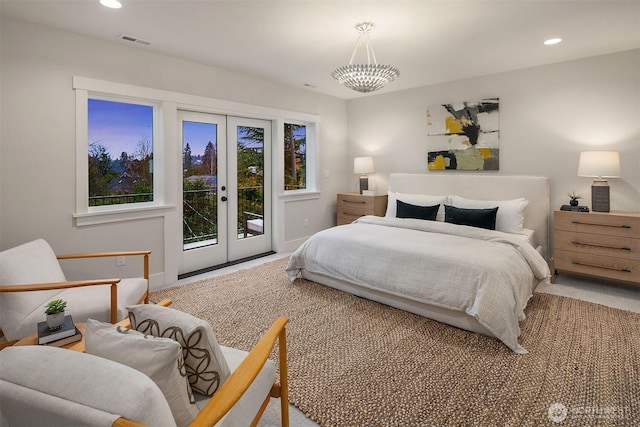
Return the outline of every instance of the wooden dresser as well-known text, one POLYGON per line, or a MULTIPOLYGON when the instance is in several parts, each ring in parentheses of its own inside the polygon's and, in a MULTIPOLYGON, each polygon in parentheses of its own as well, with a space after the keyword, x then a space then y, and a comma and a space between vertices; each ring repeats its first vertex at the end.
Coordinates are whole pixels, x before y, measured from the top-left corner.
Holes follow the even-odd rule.
POLYGON ((577 273, 640 284, 640 212, 613 212, 607 213, 591 212, 587 213, 555 210, 554 215, 554 239, 553 268, 554 272, 564 271, 577 273))
POLYGON ((337 196, 337 225, 342 225, 350 223, 362 216, 369 215, 384 216, 386 212, 387 201, 388 195, 362 195, 358 193, 339 193, 337 196))

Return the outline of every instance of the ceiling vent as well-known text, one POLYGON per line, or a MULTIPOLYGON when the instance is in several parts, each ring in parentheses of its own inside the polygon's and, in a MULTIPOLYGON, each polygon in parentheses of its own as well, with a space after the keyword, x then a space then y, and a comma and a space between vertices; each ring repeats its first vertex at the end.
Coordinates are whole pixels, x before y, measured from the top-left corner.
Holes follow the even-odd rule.
POLYGON ((145 46, 147 46, 151 44, 151 42, 132 36, 124 34, 121 34, 118 38, 121 40, 128 42, 145 46))

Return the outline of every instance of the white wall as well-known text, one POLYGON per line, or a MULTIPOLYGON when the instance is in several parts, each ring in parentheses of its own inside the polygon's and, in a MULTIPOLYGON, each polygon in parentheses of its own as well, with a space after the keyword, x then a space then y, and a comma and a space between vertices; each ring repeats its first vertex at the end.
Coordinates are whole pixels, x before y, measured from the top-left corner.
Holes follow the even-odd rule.
MULTIPOLYGON (((76 207, 75 146, 75 96, 71 83, 74 75, 297 112, 320 115, 320 170, 330 169, 331 178, 320 178, 320 198, 279 203, 285 226, 276 237, 278 247, 285 250, 310 234, 334 224, 332 210, 337 192, 342 190, 346 172, 341 166, 346 155, 346 101, 199 64, 157 54, 143 48, 101 41, 8 18, 2 17, 1 27, 0 76, 2 119, 0 154, 0 249, 6 249, 39 237, 45 238, 57 253, 142 249, 151 249, 151 275, 164 282, 163 271, 166 260, 176 255, 164 252, 165 217, 75 228, 72 216, 76 207), (308 218, 309 225, 304 227, 304 218, 308 218)), ((114 260, 93 263, 98 275, 116 277, 128 275, 139 265, 115 268, 114 260)), ((73 264, 69 269, 71 277, 80 276, 85 268, 73 264)), ((180 188, 180 183, 167 183, 180 188)))
MULTIPOLYGON (((580 203, 590 205, 590 187, 593 179, 577 177, 579 152, 591 150, 612 150, 620 152, 622 179, 609 179, 612 210, 640 210, 640 49, 448 83, 352 100, 348 104, 349 156, 374 155, 376 171, 375 178, 379 191, 386 192, 389 172, 427 173, 426 162, 428 147, 426 115, 429 105, 500 97, 500 169, 498 174, 522 174, 546 176, 550 178, 552 210, 568 203, 567 192, 575 190, 586 198, 580 203)), ((352 179, 350 189, 355 190, 358 184, 352 179)), ((431 173, 462 173, 453 171, 431 173)))
MULTIPOLYGON (((165 260, 175 255, 163 252, 165 218, 75 228, 72 217, 75 207, 75 104, 71 81, 73 75, 143 86, 274 108, 320 115, 319 199, 278 203, 283 215, 276 239, 279 250, 291 250, 306 237, 335 223, 335 193, 357 190, 357 178, 352 174, 353 157, 368 154, 375 156, 377 190, 385 191, 389 172, 426 172, 426 112, 429 105, 491 97, 500 97, 501 146, 499 174, 545 175, 551 178, 551 206, 555 208, 567 202, 566 192, 576 190, 589 200, 591 179, 576 177, 579 151, 607 149, 621 151, 623 179, 610 179, 613 210, 640 210, 640 86, 640 51, 631 51, 426 87, 345 101, 199 64, 157 54, 141 48, 100 41, 3 17, 0 29, 1 138, 0 143, 0 250, 40 237, 47 239, 57 253, 130 249, 152 249, 151 274, 162 277, 165 260)), ((116 268, 114 264, 101 262, 95 268, 100 276, 125 276, 133 267, 116 268)), ((68 266, 72 277, 79 277, 84 267, 68 266)))

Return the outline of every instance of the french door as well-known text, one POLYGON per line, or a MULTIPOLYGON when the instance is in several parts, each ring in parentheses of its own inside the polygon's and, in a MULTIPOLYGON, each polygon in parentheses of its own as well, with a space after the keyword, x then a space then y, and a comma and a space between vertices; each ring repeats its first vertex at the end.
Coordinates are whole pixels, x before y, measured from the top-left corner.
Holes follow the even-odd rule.
POLYGON ((178 274, 185 274, 265 252, 271 251, 271 121, 185 111, 179 111, 179 137, 182 142, 182 231, 179 257, 178 274))

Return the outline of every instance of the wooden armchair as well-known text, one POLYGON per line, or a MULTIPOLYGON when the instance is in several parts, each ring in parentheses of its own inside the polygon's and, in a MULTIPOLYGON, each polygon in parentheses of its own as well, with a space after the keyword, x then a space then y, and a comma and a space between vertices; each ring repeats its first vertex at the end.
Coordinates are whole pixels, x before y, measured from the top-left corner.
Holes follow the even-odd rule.
POLYGON ((136 251, 85 253, 56 256, 46 241, 39 239, 7 250, 0 253, 0 329, 7 341, 0 344, 0 349, 13 344, 18 340, 35 332, 36 324, 44 320, 44 305, 50 300, 60 298, 68 301, 67 314, 71 314, 75 322, 83 322, 89 317, 99 320, 114 323, 127 316, 126 306, 149 302, 149 259, 150 251, 136 251), (109 257, 142 255, 144 268, 143 277, 122 279, 118 278, 76 281, 67 281, 58 260, 109 257))
MULTIPOLYGON (((170 426, 176 425, 162 393, 151 379, 137 370, 103 358, 78 352, 45 346, 14 346, 0 352, 0 410, 11 425, 27 425, 40 422, 45 419, 53 425, 97 425, 105 421, 115 427, 170 426)), ((280 398, 282 426, 289 427, 286 334, 287 317, 279 317, 253 348, 238 364, 230 361, 231 374, 188 425, 192 427, 249 425, 237 420, 239 415, 252 418, 251 426, 256 426, 272 397, 280 398), (278 345, 279 369, 279 382, 272 375, 269 383, 264 381, 265 372, 275 373, 275 367, 269 357, 277 341, 278 345)), ((126 327, 131 324, 125 319, 117 324, 126 327)), ((226 359, 228 350, 235 352, 241 351, 222 347, 226 359)), ((166 306, 171 302, 166 300, 158 304, 166 306)))

